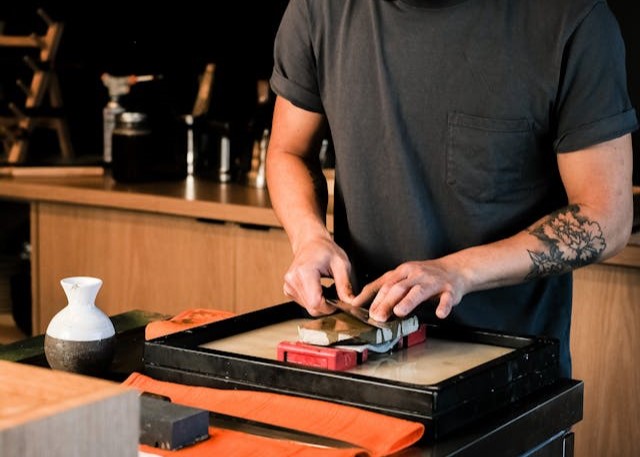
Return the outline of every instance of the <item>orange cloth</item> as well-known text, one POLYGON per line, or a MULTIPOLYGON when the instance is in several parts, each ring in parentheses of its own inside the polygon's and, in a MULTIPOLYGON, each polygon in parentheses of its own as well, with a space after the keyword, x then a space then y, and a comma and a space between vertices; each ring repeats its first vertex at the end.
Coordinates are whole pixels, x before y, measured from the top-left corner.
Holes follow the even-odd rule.
POLYGON ((155 321, 148 324, 145 329, 145 339, 148 340, 202 325, 233 316, 234 313, 227 311, 195 308, 187 310, 180 313, 168 320, 155 321))
POLYGON ((248 456, 300 457, 329 456, 341 457, 384 456, 397 452, 414 444, 421 438, 424 432, 423 424, 376 413, 357 408, 324 401, 258 391, 218 389, 185 385, 156 380, 140 373, 133 373, 122 383, 142 391, 167 396, 176 403, 322 435, 355 444, 353 449, 322 448, 296 442, 269 438, 228 430, 224 430, 210 427, 210 438, 194 445, 175 451, 165 451, 145 445, 140 446, 141 451, 158 454, 163 456, 200 457, 213 455, 241 457, 248 456))

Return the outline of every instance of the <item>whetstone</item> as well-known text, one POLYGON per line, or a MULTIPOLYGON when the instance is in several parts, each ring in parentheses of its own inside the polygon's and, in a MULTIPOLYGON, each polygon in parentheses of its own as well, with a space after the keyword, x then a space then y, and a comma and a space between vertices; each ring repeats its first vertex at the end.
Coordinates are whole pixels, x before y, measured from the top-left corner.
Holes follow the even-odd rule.
POLYGON ((375 327, 365 323, 346 313, 340 312, 332 315, 323 317, 304 323, 298 327, 299 342, 323 346, 339 343, 351 342, 360 344, 364 343, 377 345, 389 342, 416 331, 419 327, 419 322, 417 316, 412 316, 402 319, 393 319, 386 322, 384 328, 375 327))
POLYGON ((201 409, 173 403, 168 399, 163 399, 143 394, 140 398, 140 443, 166 450, 176 450, 191 445, 208 438, 209 412, 201 409))

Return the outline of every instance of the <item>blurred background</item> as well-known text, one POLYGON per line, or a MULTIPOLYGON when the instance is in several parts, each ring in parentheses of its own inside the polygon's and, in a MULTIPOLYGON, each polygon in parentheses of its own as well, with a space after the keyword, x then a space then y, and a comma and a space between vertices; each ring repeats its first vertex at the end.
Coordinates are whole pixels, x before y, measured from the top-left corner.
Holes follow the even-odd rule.
MULTIPOLYGON (((102 110, 108 100, 107 90, 100 80, 100 75, 105 72, 118 76, 131 75, 162 75, 162 79, 133 86, 129 94, 121 98, 121 104, 130 111, 143 107, 144 111, 163 110, 179 115, 191 112, 197 94, 199 79, 207 63, 215 63, 216 67, 209 117, 220 121, 241 123, 251 116, 256 104, 256 79, 268 79, 271 71, 273 39, 287 0, 215 1, 206 3, 187 0, 170 3, 164 8, 161 3, 144 1, 75 2, 22 0, 0 2, 0 27, 4 35, 45 35, 48 25, 36 12, 41 7, 52 20, 65 24, 55 62, 55 71, 59 78, 65 113, 68 119, 71 138, 76 155, 99 156, 102 152, 102 110)), ((10 101, 20 106, 26 95, 16 84, 17 78, 29 82, 33 72, 23 61, 23 56, 31 54, 37 59, 37 50, 5 47, 0 49, 0 115, 10 115, 7 105, 10 101)), ((45 130, 31 140, 29 159, 34 160, 51 152, 51 142, 45 130)))
MULTIPOLYGON (((287 0, 213 1, 206 3, 187 0, 166 3, 143 1, 76 2, 21 0, 17 1, 0 1, 0 34, 15 36, 46 35, 48 24, 37 12, 41 7, 51 21, 63 23, 61 40, 51 69, 58 77, 63 104, 60 110, 53 110, 46 95, 41 106, 31 112, 25 109, 26 94, 15 82, 20 79, 28 86, 35 72, 23 61, 26 55, 37 63, 40 57, 38 48, 0 47, 0 118, 14 116, 8 105, 12 102, 30 115, 63 115, 67 120, 75 161, 83 164, 102 161, 103 147, 102 111, 108 101, 108 92, 100 77, 105 72, 115 76, 140 75, 162 75, 162 79, 136 84, 119 101, 129 111, 159 112, 173 117, 191 113, 197 95, 200 78, 209 62, 216 65, 207 119, 212 122, 245 126, 256 119, 257 81, 268 79, 271 72, 273 40, 287 0)), ((0 345, 31 334, 29 207, 25 202, 1 201, 0 206, 0 339, 0 345)), ((59 143, 54 130, 39 127, 30 134, 27 161, 34 164, 55 162, 60 156, 59 143)), ((267 121, 263 106, 262 123, 267 121)))
MULTIPOLYGON (((608 4, 617 18, 620 25, 626 46, 627 56, 627 65, 628 85, 631 98, 633 104, 639 117, 640 117, 640 28, 638 28, 638 22, 640 18, 637 7, 637 3, 633 0, 608 0, 608 4)), ((633 132, 634 156, 633 182, 635 186, 640 186, 640 131, 633 132)))
MULTIPOLYGON (((273 39, 288 0, 212 1, 207 3, 185 0, 165 8, 156 2, 114 0, 102 3, 22 0, 0 2, 0 26, 5 34, 44 34, 47 25, 35 12, 41 7, 53 20, 63 22, 65 26, 55 65, 60 83, 74 149, 77 155, 99 155, 102 147, 101 111, 107 101, 107 91, 99 78, 104 71, 114 75, 145 74, 163 75, 163 80, 135 85, 121 103, 129 110, 169 110, 179 115, 189 112, 193 105, 200 76, 208 62, 216 63, 216 69, 209 118, 234 124, 243 124, 252 116, 256 103, 256 79, 268 79, 271 70, 273 39)), ((640 107, 640 32, 636 26, 638 17, 632 0, 608 0, 609 5, 618 18, 627 47, 627 61, 629 89, 636 108, 640 107)), ((0 48, 0 115, 7 115, 7 102, 19 102, 26 96, 15 83, 17 78, 29 80, 31 71, 22 60, 24 49, 0 48)), ((51 151, 51 141, 39 141, 35 134, 30 151, 31 160, 51 151)), ((640 131, 634 134, 634 161, 640 164, 640 131)), ((640 186, 640 167, 635 166, 633 183, 640 186)), ((41 136, 53 133, 42 131, 41 136)))

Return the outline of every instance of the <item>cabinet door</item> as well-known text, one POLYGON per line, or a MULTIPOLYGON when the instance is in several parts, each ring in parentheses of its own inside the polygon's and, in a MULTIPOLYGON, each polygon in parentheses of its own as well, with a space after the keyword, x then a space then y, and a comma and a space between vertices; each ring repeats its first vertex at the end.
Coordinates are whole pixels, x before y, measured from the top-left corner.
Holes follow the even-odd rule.
POLYGON ((35 203, 32 219, 34 298, 34 332, 43 333, 54 314, 67 303, 59 281, 64 277, 80 275, 100 277, 104 282, 95 304, 110 315, 136 309, 158 312, 171 315, 187 309, 200 307, 230 310, 234 308, 234 225, 201 223, 189 218, 169 216, 142 212, 50 203, 35 203))
POLYGON ((236 238, 236 313, 240 313, 285 302, 290 300, 283 294, 284 275, 293 258, 289 242, 284 230, 276 228, 237 226, 236 238))
POLYGON ((599 456, 634 457, 640 455, 640 442, 637 438, 640 421, 640 365, 637 360, 640 349, 640 269, 603 264, 596 264, 578 270, 574 273, 573 306, 571 337, 571 348, 573 364, 573 377, 585 381, 584 418, 574 427, 576 456, 599 456))

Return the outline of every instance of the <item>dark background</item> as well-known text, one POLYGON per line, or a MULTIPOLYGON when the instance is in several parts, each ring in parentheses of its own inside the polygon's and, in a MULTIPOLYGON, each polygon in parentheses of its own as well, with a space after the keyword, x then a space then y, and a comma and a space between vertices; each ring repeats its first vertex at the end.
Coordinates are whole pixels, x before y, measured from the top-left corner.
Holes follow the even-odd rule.
MULTIPOLYGON (((640 117, 640 26, 639 28, 640 16, 638 9, 637 0, 608 0, 608 4, 618 19, 626 45, 627 55, 627 64, 628 84, 630 96, 638 116, 640 117)), ((633 132, 634 158, 634 162, 633 179, 634 185, 640 185, 640 131, 633 132)))
MULTIPOLYGON (((54 20, 66 23, 56 65, 61 83, 66 113, 69 119, 73 144, 77 154, 100 154, 102 149, 101 111, 107 101, 107 92, 99 78, 104 71, 117 75, 138 74, 163 74, 161 82, 137 84, 121 102, 127 109, 170 110, 178 115, 190 112, 197 92, 198 78, 208 61, 217 63, 211 108, 209 117, 226 122, 243 123, 250 117, 255 104, 255 83, 258 78, 267 79, 271 71, 273 39, 287 0, 220 1, 198 2, 188 0, 169 2, 167 7, 159 6, 159 2, 113 0, 109 2, 23 1, 0 1, 0 21, 4 23, 4 34, 43 34, 47 28, 35 10, 41 6, 54 20)), ((618 18, 627 47, 627 64, 629 89, 635 109, 640 108, 640 30, 637 26, 639 17, 633 8, 635 0, 609 0, 609 5, 618 18)), ((13 101, 19 105, 25 98, 15 84, 16 75, 26 81, 30 80, 30 71, 20 58, 30 51, 2 48, 0 52, 0 114, 7 114, 7 102, 13 101)), ((634 162, 640 164, 640 132, 634 132, 634 162)), ((634 168, 634 184, 640 185, 640 165, 634 168)), ((52 146, 45 141, 44 151, 50 151, 52 146)), ((36 151, 30 153, 31 159, 38 155, 36 151)))
MULTIPOLYGON (((199 78, 208 62, 217 64, 209 117, 226 122, 245 122, 256 105, 256 83, 258 79, 267 79, 271 72, 273 39, 287 0, 222 1, 198 2, 187 0, 166 3, 141 1, 75 2, 26 0, 0 2, 0 22, 4 22, 4 34, 11 35, 45 34, 47 25, 36 12, 41 7, 51 19, 65 24, 55 66, 60 82, 64 103, 64 111, 69 121, 72 142, 77 155, 100 155, 102 151, 102 109, 108 101, 107 91, 99 77, 104 71, 116 76, 149 74, 162 75, 162 80, 134 85, 120 103, 128 109, 148 111, 163 110, 179 115, 190 113, 197 93, 199 78)), ((19 107, 24 104, 25 96, 15 84, 17 77, 29 84, 32 72, 22 61, 22 56, 31 55, 37 60, 38 51, 24 48, 0 48, 0 115, 9 114, 7 103, 13 101, 19 107)), ((29 150, 29 159, 34 160, 51 151, 51 145, 46 132, 42 131, 29 150)))

